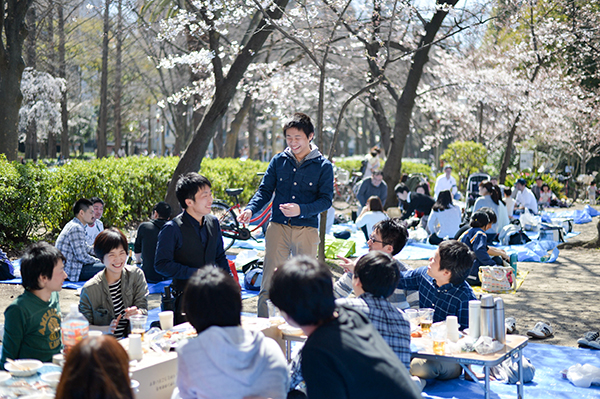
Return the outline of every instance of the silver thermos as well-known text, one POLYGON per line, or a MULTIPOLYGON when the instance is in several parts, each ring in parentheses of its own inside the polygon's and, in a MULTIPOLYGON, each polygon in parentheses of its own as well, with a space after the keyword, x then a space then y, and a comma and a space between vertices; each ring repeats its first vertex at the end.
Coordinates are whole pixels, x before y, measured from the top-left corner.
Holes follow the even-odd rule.
POLYGON ((494 298, 495 308, 494 312, 495 332, 495 339, 502 344, 506 344, 506 338, 505 315, 503 299, 499 297, 494 298))
POLYGON ((480 307, 481 311, 480 316, 480 336, 487 336, 493 339, 495 336, 495 325, 494 321, 495 315, 494 297, 491 295, 483 295, 481 298, 481 303, 480 307))

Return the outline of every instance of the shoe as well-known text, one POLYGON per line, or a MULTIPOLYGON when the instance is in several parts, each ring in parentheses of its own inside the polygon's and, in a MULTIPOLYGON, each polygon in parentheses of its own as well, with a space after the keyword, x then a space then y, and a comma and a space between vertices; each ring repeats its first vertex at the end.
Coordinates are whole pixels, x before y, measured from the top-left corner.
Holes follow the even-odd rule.
POLYGON ((595 331, 591 331, 585 333, 583 338, 581 338, 576 342, 578 343, 580 347, 596 349, 600 349, 600 333, 595 331))
POLYGON ((516 329, 516 319, 513 317, 509 317, 505 319, 506 332, 507 334, 511 334, 515 333, 516 329))
POLYGON ((527 335, 533 338, 540 339, 542 339, 550 337, 553 335, 553 331, 551 327, 548 323, 543 322, 539 322, 538 321, 532 330, 527 331, 527 335))

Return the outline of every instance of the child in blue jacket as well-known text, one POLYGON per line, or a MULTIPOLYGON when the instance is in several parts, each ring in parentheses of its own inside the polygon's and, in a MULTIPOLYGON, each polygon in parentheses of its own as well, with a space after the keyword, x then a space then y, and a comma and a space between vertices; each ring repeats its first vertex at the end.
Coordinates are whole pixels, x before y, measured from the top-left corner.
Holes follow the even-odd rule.
POLYGON ((461 236, 460 241, 464 243, 475 253, 476 257, 474 260, 473 265, 466 280, 471 286, 480 286, 481 284, 478 274, 480 266, 485 265, 495 266, 502 263, 502 259, 499 257, 492 258, 488 253, 487 236, 485 232, 491 227, 492 223, 488 215, 485 211, 477 211, 472 214, 470 222, 470 229, 461 236), (498 260, 494 258, 499 258, 498 260))

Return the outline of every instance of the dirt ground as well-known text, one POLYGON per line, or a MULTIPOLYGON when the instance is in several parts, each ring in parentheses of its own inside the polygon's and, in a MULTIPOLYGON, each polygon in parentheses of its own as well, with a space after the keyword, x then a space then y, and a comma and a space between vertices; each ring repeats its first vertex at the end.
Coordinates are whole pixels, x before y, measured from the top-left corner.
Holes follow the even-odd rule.
MULTIPOLYGON (((576 341, 587 331, 600 331, 600 321, 598 317, 598 293, 600 285, 600 250, 577 247, 571 249, 561 249, 558 259, 555 263, 540 263, 518 262, 518 269, 530 272, 517 294, 503 294, 506 315, 516 317, 518 333, 523 335, 539 321, 548 321, 554 330, 554 336, 538 342, 566 346, 577 347, 576 341)), ((21 286, 0 284, 0 323, 4 322, 3 310, 24 290, 21 286)), ((575 225, 575 230, 582 233, 571 239, 570 243, 592 240, 596 235, 597 216, 592 223, 581 225, 575 225)), ((78 303, 79 299, 75 290, 64 289, 60 293, 61 309, 67 313, 71 303, 78 303)), ((257 297, 243 300, 243 311, 256 313, 257 297)), ((160 296, 156 294, 149 297, 149 308, 160 307, 160 296)), ((426 266, 429 261, 423 260, 405 262, 412 267, 426 266)), ((334 275, 339 276, 341 269, 334 266, 334 275)), ((579 204, 574 209, 582 209, 583 205, 579 204)))

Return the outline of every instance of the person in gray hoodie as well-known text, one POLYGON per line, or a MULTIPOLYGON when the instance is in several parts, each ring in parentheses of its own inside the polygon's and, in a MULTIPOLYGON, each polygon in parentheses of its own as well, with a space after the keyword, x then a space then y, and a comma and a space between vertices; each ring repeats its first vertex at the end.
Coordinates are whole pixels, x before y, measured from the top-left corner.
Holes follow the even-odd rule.
POLYGON ((274 340, 265 337, 261 332, 246 330, 241 327, 241 295, 239 285, 221 269, 209 267, 198 270, 189 280, 183 296, 183 306, 188 320, 199 334, 177 350, 178 358, 177 392, 172 397, 179 398, 241 399, 245 397, 263 397, 275 399, 285 398, 289 382, 286 360, 280 347, 274 340))

